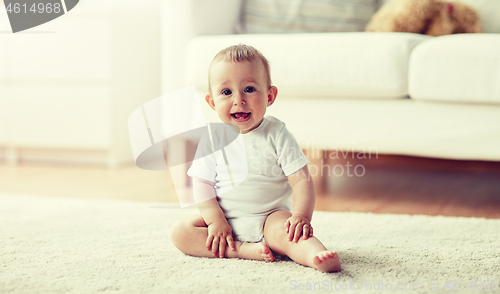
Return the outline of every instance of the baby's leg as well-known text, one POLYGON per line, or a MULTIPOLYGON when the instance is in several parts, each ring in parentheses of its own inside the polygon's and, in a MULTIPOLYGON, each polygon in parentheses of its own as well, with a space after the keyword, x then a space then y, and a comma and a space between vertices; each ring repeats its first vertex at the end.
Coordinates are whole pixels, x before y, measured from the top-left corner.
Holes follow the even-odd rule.
POLYGON ((286 255, 296 262, 303 265, 315 268, 320 271, 325 272, 333 272, 340 271, 341 269, 340 261, 337 253, 327 250, 321 242, 316 237, 311 237, 306 240, 304 240, 302 236, 297 243, 288 240, 288 234, 285 230, 284 225, 286 221, 291 215, 291 213, 284 211, 277 211, 268 216, 264 228, 264 238, 273 251, 281 255, 286 255))
MULTIPOLYGON (((210 250, 206 248, 206 244, 208 233, 207 225, 201 216, 194 216, 189 218, 178 221, 172 228, 171 233, 171 237, 172 241, 177 248, 184 253, 189 255, 201 257, 219 257, 213 255, 211 248, 210 250)), ((227 244, 224 254, 224 257, 231 258, 237 258, 268 261, 274 261, 274 257, 268 246, 262 242, 258 243, 251 243, 235 241, 236 250, 232 251, 227 244)))

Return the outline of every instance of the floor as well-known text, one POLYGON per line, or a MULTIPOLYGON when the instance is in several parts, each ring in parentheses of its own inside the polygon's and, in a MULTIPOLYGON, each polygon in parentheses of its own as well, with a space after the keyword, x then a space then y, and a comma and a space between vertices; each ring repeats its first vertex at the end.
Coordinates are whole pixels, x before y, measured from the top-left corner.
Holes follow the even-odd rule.
MULTIPOLYGON (((409 214, 414 214, 500 218, 500 163, 452 161, 400 156, 380 156, 376 159, 361 159, 351 158, 328 161, 329 166, 359 166, 357 176, 354 172, 348 173, 346 168, 342 176, 337 168, 326 180, 324 192, 316 195, 316 210, 409 214)), ((43 195, 47 196, 120 199, 137 201, 176 202, 176 197, 170 175, 167 171, 152 171, 142 170, 132 165, 110 170, 101 167, 34 164, 21 164, 12 166, 0 163, 0 193, 43 195)))

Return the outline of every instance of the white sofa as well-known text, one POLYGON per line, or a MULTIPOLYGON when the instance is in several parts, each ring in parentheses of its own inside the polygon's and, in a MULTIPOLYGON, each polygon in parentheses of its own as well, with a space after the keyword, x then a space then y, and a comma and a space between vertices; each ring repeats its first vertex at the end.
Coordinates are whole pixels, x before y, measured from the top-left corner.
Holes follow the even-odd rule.
MULTIPOLYGON (((225 0, 213 0, 162 1, 162 93, 195 84, 202 100, 207 90, 207 72, 210 61, 217 52, 227 46, 242 42, 256 47, 270 60, 273 84, 278 87, 278 99, 267 113, 283 120, 304 148, 311 148, 385 154, 394 154, 463 160, 500 161, 500 34, 477 34, 434 37, 405 33, 333 33, 254 35, 233 33, 240 14, 241 1, 225 0)), ((205 106, 205 115, 209 121, 217 121, 215 113, 205 106)))

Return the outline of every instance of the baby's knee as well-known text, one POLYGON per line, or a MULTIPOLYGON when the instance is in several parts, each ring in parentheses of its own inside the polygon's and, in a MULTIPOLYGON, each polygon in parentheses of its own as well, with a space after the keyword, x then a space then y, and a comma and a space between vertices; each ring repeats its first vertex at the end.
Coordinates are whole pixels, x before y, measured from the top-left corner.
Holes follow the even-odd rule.
POLYGON ((288 237, 288 233, 286 233, 286 229, 285 229, 284 225, 286 221, 290 216, 291 215, 289 212, 285 211, 276 211, 268 217, 265 223, 265 227, 264 228, 265 234, 274 236, 278 239, 287 239, 288 237))
POLYGON ((172 226, 170 234, 171 240, 175 247, 182 251, 183 246, 182 246, 185 242, 186 232, 188 228, 186 222, 183 220, 179 220, 172 226))
POLYGON ((287 233, 285 228, 283 227, 276 226, 273 233, 276 238, 277 239, 281 241, 288 241, 288 238, 289 234, 287 233))
POLYGON ((197 233, 197 228, 206 227, 204 220, 199 216, 187 217, 189 218, 179 220, 172 226, 171 230, 170 235, 172 242, 176 248, 185 253, 192 247, 192 243, 195 242, 197 233))
POLYGON ((266 240, 270 245, 274 245, 279 246, 286 244, 288 241, 288 237, 289 235, 283 225, 276 225, 272 226, 267 223, 268 226, 264 228, 264 236, 266 240))

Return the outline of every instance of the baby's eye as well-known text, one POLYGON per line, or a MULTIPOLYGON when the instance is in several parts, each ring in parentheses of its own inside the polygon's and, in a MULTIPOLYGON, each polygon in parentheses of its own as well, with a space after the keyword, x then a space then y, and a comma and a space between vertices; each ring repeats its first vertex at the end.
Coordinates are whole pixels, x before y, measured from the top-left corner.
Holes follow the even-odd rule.
POLYGON ((225 95, 228 96, 226 95, 231 95, 232 92, 230 90, 226 89, 222 91, 221 94, 225 95))
POLYGON ((255 88, 253 87, 247 87, 245 90, 245 92, 250 93, 254 92, 255 90, 255 88))

